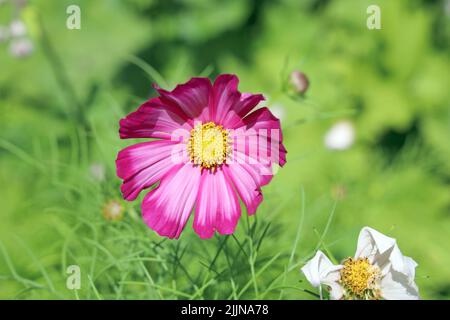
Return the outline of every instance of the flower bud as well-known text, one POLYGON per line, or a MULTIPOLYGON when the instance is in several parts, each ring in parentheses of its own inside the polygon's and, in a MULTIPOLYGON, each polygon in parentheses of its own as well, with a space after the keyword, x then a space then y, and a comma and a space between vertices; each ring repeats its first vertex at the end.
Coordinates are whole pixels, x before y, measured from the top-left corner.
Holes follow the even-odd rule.
POLYGON ((290 83, 295 92, 299 94, 305 94, 309 86, 309 81, 307 77, 304 73, 297 70, 294 70, 290 75, 290 83))
POLYGON ((22 39, 17 39, 12 41, 10 45, 10 54, 17 58, 23 58, 28 56, 33 52, 34 48, 33 44, 29 39, 25 38, 20 38, 22 39))
POLYGON ((106 220, 113 221, 117 221, 122 219, 123 217, 123 213, 124 209, 120 202, 116 200, 111 200, 105 204, 103 208, 103 215, 106 220))
POLYGON ((344 200, 346 197, 347 193, 347 189, 344 185, 338 184, 336 185, 334 185, 331 190, 331 195, 334 200, 344 200))
POLYGON ((17 7, 25 7, 27 4, 28 0, 15 0, 15 3, 17 7))

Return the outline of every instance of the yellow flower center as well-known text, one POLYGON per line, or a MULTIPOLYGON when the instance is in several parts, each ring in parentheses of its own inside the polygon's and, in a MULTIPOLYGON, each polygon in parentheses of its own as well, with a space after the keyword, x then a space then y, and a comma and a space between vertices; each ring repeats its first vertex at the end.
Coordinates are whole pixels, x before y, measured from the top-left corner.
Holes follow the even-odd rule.
POLYGON ((222 125, 217 125, 213 122, 209 122, 204 124, 198 124, 191 130, 188 145, 188 150, 191 160, 194 164, 199 165, 203 168, 215 170, 217 167, 226 162, 226 158, 231 152, 230 140, 228 131, 223 129, 222 125))
POLYGON ((355 259, 349 258, 344 261, 343 266, 340 272, 341 277, 340 281, 344 288, 344 297, 347 299, 363 299, 367 300, 374 299, 379 299, 380 295, 377 283, 381 275, 381 271, 378 267, 371 264, 367 258, 361 258, 355 259))

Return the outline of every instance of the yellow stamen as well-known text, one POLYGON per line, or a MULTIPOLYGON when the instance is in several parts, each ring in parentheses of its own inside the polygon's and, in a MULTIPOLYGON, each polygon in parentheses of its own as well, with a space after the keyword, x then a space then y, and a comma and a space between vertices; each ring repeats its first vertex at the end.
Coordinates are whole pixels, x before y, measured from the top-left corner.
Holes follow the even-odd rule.
POLYGON ((381 275, 381 271, 378 267, 371 264, 367 258, 360 258, 356 259, 348 258, 343 263, 343 267, 340 272, 341 277, 340 281, 344 288, 345 292, 344 297, 347 299, 379 299, 379 291, 377 283, 381 275))
POLYGON ((217 125, 213 122, 209 122, 204 124, 198 124, 191 130, 188 145, 188 150, 191 160, 194 164, 199 165, 203 168, 215 170, 219 166, 226 162, 226 158, 231 152, 230 140, 228 131, 223 129, 222 125, 217 125))

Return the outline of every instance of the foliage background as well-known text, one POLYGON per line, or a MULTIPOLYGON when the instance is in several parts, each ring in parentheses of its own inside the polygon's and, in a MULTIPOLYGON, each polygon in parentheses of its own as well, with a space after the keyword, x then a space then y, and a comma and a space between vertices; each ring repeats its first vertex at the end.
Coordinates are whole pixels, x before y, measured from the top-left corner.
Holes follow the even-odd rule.
MULTIPOLYGON (((319 248, 325 249, 338 260, 353 255, 359 230, 366 224, 396 238, 403 252, 418 261, 417 280, 422 298, 446 299, 450 297, 450 230, 449 57, 450 5, 448 1, 328 0, 124 0, 29 1, 20 16, 25 22, 35 47, 32 55, 20 60, 9 54, 7 43, 0 44, 0 299, 61 299, 260 298, 315 299, 299 268, 319 248), (111 199, 121 200, 114 162, 117 152, 133 141, 119 141, 118 120, 155 93, 150 84, 156 82, 167 89, 198 75, 214 77, 220 73, 235 73, 241 78, 240 91, 265 93, 268 107, 285 110, 282 122, 289 161, 264 190, 265 199, 255 217, 242 216, 236 235, 201 241, 194 233, 189 222, 179 241, 163 240, 144 225, 140 218, 140 198, 132 203, 121 202, 126 214, 120 222, 105 221, 101 210, 111 199), (337 153, 324 148, 323 137, 332 124, 341 119, 351 120, 356 129, 356 143, 351 149, 337 153), (290 71, 300 69, 309 76, 311 84, 306 99, 296 99, 283 88, 290 71), (366 9, 372 3, 382 7, 382 30, 369 31, 366 27, 366 9), (66 288, 66 267, 75 263, 82 269, 82 289, 74 292, 66 288), (82 30, 66 29, 66 6, 77 3, 81 8, 82 30), (92 175, 92 165, 105 167, 105 179, 99 182, 92 175)), ((6 25, 11 18, 11 7, 4 3, 0 7, 0 25, 6 25)))

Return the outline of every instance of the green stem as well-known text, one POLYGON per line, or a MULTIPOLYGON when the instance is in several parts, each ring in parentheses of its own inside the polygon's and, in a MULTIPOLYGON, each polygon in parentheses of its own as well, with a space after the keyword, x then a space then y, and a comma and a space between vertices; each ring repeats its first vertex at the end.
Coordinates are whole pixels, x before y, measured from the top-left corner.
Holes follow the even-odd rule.
POLYGON ((82 126, 87 134, 90 132, 90 127, 85 114, 85 109, 82 103, 81 103, 71 82, 61 58, 60 57, 54 47, 40 16, 38 18, 41 34, 40 38, 44 56, 47 58, 56 81, 60 87, 65 96, 67 104, 71 107, 71 113, 75 114, 76 119, 78 124, 82 126))

